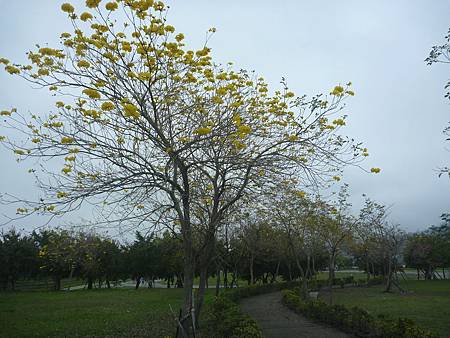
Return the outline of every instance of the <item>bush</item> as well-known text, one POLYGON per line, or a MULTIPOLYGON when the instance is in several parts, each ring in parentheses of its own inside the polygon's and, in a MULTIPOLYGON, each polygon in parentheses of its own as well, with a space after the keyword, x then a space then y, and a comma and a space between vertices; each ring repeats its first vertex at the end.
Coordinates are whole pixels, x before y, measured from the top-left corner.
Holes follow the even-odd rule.
POLYGON ((354 284, 355 280, 354 281, 354 277, 355 276, 352 275, 348 276, 344 278, 343 279, 345 284, 354 284))
POLYGON ((222 295, 223 296, 216 297, 211 307, 211 310, 209 316, 205 322, 205 328, 202 332, 202 336, 210 338, 227 338, 231 337, 250 338, 263 338, 262 332, 254 320, 247 315, 243 314, 239 308, 239 306, 230 299, 222 295))
POLYGON ((359 337, 384 338, 438 338, 438 335, 428 330, 423 329, 418 326, 410 319, 400 318, 396 320, 386 316, 381 316, 375 317, 371 315, 366 311, 357 307, 349 309, 342 305, 329 305, 322 301, 318 300, 311 300, 303 301, 293 290, 282 290, 283 298, 283 303, 294 311, 312 319, 328 324, 359 337))

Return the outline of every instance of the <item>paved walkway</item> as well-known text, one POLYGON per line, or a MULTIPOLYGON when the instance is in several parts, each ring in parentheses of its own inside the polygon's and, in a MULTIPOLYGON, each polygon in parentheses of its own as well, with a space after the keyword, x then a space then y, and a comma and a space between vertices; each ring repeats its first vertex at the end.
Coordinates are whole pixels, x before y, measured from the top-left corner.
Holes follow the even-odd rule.
POLYGON ((348 338, 352 336, 337 330, 311 321, 295 313, 283 305, 281 301, 281 292, 276 292, 243 299, 240 303, 241 309, 255 319, 262 330, 266 338, 348 338))

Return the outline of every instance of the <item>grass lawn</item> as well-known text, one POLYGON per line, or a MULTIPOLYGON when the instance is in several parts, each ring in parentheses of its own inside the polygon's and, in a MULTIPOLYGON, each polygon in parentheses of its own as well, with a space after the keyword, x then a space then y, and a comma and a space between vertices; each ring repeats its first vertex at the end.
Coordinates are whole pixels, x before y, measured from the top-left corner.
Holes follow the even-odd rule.
MULTIPOLYGON (((405 317, 411 319, 424 328, 427 328, 438 333, 443 337, 450 337, 450 280, 438 280, 426 281, 408 280, 401 283, 402 288, 407 290, 407 294, 393 293, 386 294, 382 292, 383 286, 376 286, 368 288, 357 288, 335 289, 333 299, 335 303, 350 306, 357 306, 367 310, 374 314, 388 314, 394 317, 405 317)), ((326 302, 328 299, 327 294, 320 295, 326 302)))
MULTIPOLYGON (((183 289, 145 289, 139 290, 115 289, 105 290, 85 290, 65 292, 32 292, 0 293, 0 337, 135 337, 161 337, 174 335, 174 323, 169 304, 177 315, 181 302, 183 289)), ((211 295, 207 295, 206 302, 211 299, 211 295)))

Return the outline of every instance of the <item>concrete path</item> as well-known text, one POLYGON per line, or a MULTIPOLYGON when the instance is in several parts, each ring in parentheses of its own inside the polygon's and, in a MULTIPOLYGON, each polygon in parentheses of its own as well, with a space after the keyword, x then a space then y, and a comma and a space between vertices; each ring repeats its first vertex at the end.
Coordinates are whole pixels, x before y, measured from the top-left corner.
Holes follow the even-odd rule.
POLYGON ((240 303, 241 309, 255 319, 262 330, 266 338, 328 338, 349 338, 354 337, 330 327, 321 325, 303 317, 295 313, 283 305, 281 301, 281 292, 276 292, 243 299, 240 303))

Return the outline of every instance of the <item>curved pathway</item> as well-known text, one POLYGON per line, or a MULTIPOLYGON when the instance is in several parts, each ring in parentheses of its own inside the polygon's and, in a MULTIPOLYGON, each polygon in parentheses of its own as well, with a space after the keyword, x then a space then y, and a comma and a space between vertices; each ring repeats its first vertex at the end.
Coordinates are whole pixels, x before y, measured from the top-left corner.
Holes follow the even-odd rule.
POLYGON ((280 292, 265 294, 244 299, 240 303, 242 311, 248 314, 256 320, 263 333, 266 338, 281 338, 285 337, 300 338, 347 338, 354 337, 330 327, 318 324, 295 313, 283 305, 281 301, 282 296, 280 292))

